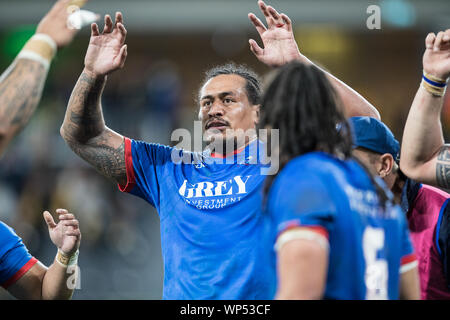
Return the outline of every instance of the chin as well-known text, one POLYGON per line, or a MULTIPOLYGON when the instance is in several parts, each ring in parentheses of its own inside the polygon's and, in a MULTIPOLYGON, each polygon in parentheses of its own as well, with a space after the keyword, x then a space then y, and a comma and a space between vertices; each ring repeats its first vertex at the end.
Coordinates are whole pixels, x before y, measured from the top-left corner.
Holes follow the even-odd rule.
POLYGON ((215 130, 216 132, 209 132, 209 129, 205 134, 205 141, 208 143, 216 143, 226 141, 226 136, 225 132, 218 132, 215 130))

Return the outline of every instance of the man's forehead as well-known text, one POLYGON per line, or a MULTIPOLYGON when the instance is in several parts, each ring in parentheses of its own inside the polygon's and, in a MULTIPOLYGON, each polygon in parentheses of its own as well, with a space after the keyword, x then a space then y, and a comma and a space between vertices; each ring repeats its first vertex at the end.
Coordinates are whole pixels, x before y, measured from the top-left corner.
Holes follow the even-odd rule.
POLYGON ((201 89, 200 93, 200 97, 212 95, 213 96, 226 92, 235 93, 233 94, 245 93, 246 80, 242 77, 238 75, 232 74, 228 74, 226 75, 219 75, 210 79, 205 83, 201 89))

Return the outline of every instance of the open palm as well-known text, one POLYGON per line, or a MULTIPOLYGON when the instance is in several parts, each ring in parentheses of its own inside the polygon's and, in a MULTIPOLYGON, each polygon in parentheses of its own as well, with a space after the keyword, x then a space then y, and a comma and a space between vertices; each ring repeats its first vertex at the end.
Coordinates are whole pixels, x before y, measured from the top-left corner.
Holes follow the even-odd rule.
POLYGON ((263 43, 264 48, 262 48, 252 39, 249 40, 251 50, 260 61, 272 67, 277 67, 285 64, 300 57, 300 53, 293 33, 291 21, 287 15, 278 13, 273 7, 267 6, 263 1, 259 1, 258 4, 266 19, 267 25, 267 29, 265 26, 253 13, 249 13, 248 17, 257 29, 263 43))
POLYGON ((100 34, 97 24, 92 24, 91 29, 91 36, 89 45, 85 59, 85 68, 90 72, 97 76, 106 75, 114 71, 123 67, 127 53, 127 47, 125 44, 126 30, 123 24, 123 18, 121 13, 116 13, 116 17, 114 27, 110 15, 105 15, 105 24, 103 32, 100 34))

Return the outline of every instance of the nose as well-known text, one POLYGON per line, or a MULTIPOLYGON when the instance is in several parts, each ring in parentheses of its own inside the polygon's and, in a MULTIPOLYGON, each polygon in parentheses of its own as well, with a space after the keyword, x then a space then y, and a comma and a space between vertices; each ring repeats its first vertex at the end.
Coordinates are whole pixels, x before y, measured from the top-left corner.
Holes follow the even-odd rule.
POLYGON ((211 106, 208 112, 208 115, 211 117, 220 117, 224 115, 224 110, 222 104, 219 102, 214 102, 211 106))

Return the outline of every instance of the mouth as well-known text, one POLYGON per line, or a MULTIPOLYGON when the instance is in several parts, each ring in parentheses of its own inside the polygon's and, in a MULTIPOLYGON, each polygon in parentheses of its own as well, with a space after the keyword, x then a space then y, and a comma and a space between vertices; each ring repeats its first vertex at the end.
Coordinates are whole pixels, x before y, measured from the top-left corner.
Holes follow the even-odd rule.
POLYGON ((208 122, 207 122, 205 126, 205 130, 207 130, 213 128, 219 130, 223 130, 230 126, 228 124, 228 123, 224 121, 218 120, 212 120, 208 122))

